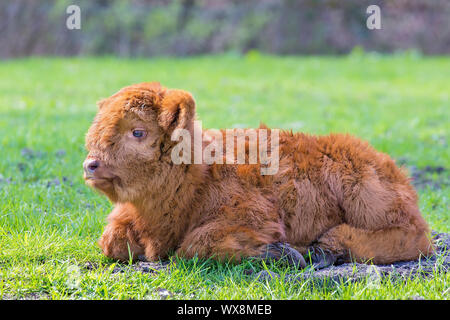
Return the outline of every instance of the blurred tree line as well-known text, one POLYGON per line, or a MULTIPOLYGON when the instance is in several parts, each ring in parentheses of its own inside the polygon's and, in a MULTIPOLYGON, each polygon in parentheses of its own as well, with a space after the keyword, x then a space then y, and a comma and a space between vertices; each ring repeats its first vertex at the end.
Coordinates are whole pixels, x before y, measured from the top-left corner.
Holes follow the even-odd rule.
POLYGON ((186 55, 226 52, 246 52, 253 49, 276 54, 340 54, 350 52, 356 45, 368 50, 384 52, 413 49, 426 54, 450 54, 450 0, 250 0, 246 1, 232 0, 134 0, 130 1, 110 0, 74 0, 70 1, 42 0, 0 0, 0 57, 14 57, 32 55, 99 55, 109 54, 123 56, 186 55), (81 10, 81 30, 68 30, 66 26, 66 8, 72 4, 78 5, 81 10), (381 30, 369 30, 366 25, 367 16, 366 9, 372 3, 381 7, 381 30))

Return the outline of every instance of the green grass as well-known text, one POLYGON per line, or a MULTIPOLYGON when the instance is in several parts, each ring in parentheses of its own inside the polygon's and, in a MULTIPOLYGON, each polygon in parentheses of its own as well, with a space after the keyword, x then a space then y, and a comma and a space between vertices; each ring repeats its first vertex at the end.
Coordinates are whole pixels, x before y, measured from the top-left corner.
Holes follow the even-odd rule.
MULTIPOLYGON (((175 260, 168 271, 152 275, 133 271, 128 265, 122 265, 124 272, 113 272, 117 265, 103 256, 96 244, 112 205, 107 200, 84 185, 81 167, 85 155, 84 136, 96 111, 95 102, 132 83, 156 80, 168 87, 183 88, 193 93, 197 101, 199 117, 208 128, 257 127, 261 121, 271 126, 319 134, 331 132, 349 132, 369 141, 378 149, 411 166, 421 168, 428 166, 449 168, 450 57, 427 58, 411 55, 380 56, 376 55, 351 55, 347 57, 267 57, 252 53, 242 58, 231 55, 182 59, 121 60, 113 58, 38 58, 0 62, 0 298, 86 299, 160 299, 159 289, 167 289, 173 299, 407 299, 415 295, 429 299, 449 299, 449 273, 427 279, 416 279, 400 282, 389 279, 375 283, 369 279, 356 283, 334 283, 319 285, 309 281, 301 283, 287 283, 280 280, 258 281, 246 274, 245 269, 263 270, 267 268, 283 274, 294 271, 272 264, 266 267, 248 261, 236 266, 206 261, 175 260), (93 269, 83 268, 88 261, 99 266, 93 269), (29 147, 34 153, 21 152, 29 147)), ((439 184, 438 188, 419 188, 421 210, 433 229, 443 232, 450 232, 448 170, 444 174, 428 173, 426 178, 439 184)))

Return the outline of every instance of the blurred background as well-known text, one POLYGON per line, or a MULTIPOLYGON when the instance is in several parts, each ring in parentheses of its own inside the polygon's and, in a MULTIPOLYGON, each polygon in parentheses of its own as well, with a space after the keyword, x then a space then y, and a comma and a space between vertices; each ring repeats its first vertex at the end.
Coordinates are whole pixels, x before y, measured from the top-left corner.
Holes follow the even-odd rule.
POLYGON ((450 1, 446 0, 301 0, 208 0, 151 0, 115 1, 99 0, 94 1, 18 0, 12 1, 0 0, 0 57, 5 58, 34 55, 112 55, 124 57, 157 56, 165 55, 180 56, 229 52, 244 53, 252 49, 271 54, 344 54, 359 46, 367 51, 390 52, 412 50, 428 55, 450 54, 450 1), (382 8, 381 30, 369 30, 366 25, 368 5, 377 4, 382 8), (67 8, 71 3, 81 7, 81 30, 70 30, 66 28, 67 8))

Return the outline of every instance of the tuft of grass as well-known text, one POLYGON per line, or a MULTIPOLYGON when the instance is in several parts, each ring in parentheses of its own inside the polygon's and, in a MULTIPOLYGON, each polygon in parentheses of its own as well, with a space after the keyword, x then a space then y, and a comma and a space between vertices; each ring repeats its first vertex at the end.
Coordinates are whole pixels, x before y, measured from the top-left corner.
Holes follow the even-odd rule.
POLYGON ((367 140, 379 150, 388 153, 408 168, 443 167, 445 171, 426 173, 427 182, 419 190, 420 208, 432 228, 441 232, 449 232, 449 115, 450 59, 446 57, 385 56, 369 54, 360 56, 332 57, 213 56, 180 59, 168 58, 127 60, 109 57, 95 58, 32 58, 0 61, 0 105, 0 299, 27 299, 407 299, 421 297, 428 299, 449 299, 449 273, 443 273, 427 278, 418 277, 403 281, 388 278, 375 282, 370 278, 357 282, 284 282, 285 275, 300 272, 275 263, 265 265, 249 260, 239 265, 220 264, 211 260, 202 261, 173 258, 168 269, 155 273, 139 273, 127 264, 117 264, 103 256, 96 244, 112 206, 106 199, 84 185, 81 166, 85 155, 84 136, 96 112, 95 102, 114 93, 123 86, 144 81, 160 81, 164 86, 189 90, 196 98, 199 117, 207 128, 257 127, 261 121, 270 126, 317 134, 333 132, 348 132, 367 140), (281 276, 262 280, 253 276, 263 270, 275 272, 281 276))

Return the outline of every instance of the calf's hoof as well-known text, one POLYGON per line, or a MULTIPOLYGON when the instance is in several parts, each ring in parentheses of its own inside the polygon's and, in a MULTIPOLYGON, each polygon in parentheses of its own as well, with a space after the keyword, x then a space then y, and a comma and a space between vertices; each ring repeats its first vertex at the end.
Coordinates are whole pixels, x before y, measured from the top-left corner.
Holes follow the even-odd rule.
POLYGON ((277 243, 268 244, 265 249, 264 253, 259 257, 267 261, 274 260, 279 261, 301 268, 306 268, 306 262, 304 258, 298 251, 291 247, 288 243, 276 242, 277 243))
POLYGON ((149 262, 148 261, 145 255, 142 254, 137 256, 137 261, 145 262, 149 262))
POLYGON ((337 261, 337 256, 331 253, 330 251, 321 249, 320 247, 310 247, 308 248, 308 252, 306 255, 306 260, 309 260, 310 264, 315 268, 313 269, 322 269, 332 265, 337 261))

